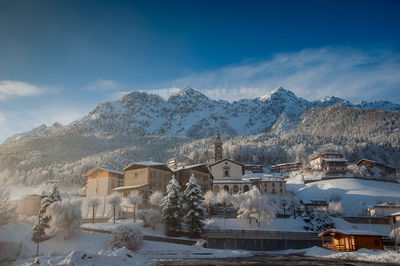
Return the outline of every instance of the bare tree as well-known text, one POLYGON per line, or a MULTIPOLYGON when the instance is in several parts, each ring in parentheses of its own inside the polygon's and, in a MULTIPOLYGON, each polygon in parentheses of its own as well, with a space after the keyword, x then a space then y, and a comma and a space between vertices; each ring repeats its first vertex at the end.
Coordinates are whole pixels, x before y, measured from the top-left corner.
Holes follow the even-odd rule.
POLYGON ((91 209, 92 207, 92 222, 94 225, 95 217, 96 210, 100 204, 100 200, 96 198, 93 198, 89 200, 89 204, 88 204, 91 209))
POLYGON ((130 195, 128 198, 128 203, 134 205, 134 211, 133 215, 134 223, 136 223, 136 211, 137 205, 142 203, 143 201, 143 200, 142 196, 138 195, 130 195))
POLYGON ((164 196, 162 192, 160 191, 156 191, 152 193, 149 198, 149 203, 154 206, 158 208, 160 208, 162 203, 162 200, 164 196))
POLYGON ((11 193, 3 187, 1 187, 0 190, 0 227, 1 227, 12 222, 15 218, 16 209, 15 205, 11 203, 10 199, 11 195, 11 193))
POLYGON ((116 210, 116 206, 119 206, 121 204, 122 200, 121 195, 118 193, 112 193, 108 198, 108 203, 112 205, 113 207, 113 223, 115 223, 116 210))

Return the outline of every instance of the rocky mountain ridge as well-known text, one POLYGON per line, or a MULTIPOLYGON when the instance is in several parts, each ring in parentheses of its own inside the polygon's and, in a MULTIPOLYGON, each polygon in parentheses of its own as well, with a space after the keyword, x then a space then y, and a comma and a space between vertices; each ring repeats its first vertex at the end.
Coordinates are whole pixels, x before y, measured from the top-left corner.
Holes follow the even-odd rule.
POLYGON ((297 126, 302 112, 315 108, 324 108, 340 104, 346 106, 364 109, 380 109, 400 112, 400 105, 392 103, 388 101, 364 102, 353 104, 343 99, 335 97, 326 97, 319 101, 308 101, 298 97, 290 91, 280 87, 263 96, 255 99, 243 99, 232 103, 222 100, 217 101, 209 98, 200 92, 190 88, 183 89, 171 96, 166 100, 157 95, 139 91, 134 91, 124 96, 119 100, 102 103, 86 115, 65 126, 56 123, 49 127, 42 125, 27 132, 12 136, 6 142, 17 141, 21 139, 32 137, 77 134, 101 136, 112 136, 116 135, 133 136, 183 136, 196 139, 209 137, 215 135, 218 130, 224 135, 235 136, 245 136, 269 132, 273 134, 280 134, 288 132, 297 126))

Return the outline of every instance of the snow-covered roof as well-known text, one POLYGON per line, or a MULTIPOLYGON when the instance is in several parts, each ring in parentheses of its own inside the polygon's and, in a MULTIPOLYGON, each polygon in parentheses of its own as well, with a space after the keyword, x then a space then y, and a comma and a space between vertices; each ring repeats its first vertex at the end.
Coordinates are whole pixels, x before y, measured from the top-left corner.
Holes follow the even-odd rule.
POLYGON ((251 182, 247 180, 215 180, 214 179, 213 184, 251 184, 251 182))
POLYGON ((332 162, 347 162, 347 159, 343 158, 324 158, 323 161, 332 162))
POLYGON ((332 229, 327 231, 326 231, 319 234, 319 236, 328 235, 329 235, 332 233, 336 233, 348 235, 357 235, 376 236, 382 236, 382 234, 376 232, 363 230, 342 229, 338 230, 332 229))
POLYGON ((124 171, 128 169, 132 166, 136 165, 140 166, 149 167, 159 166, 164 167, 169 170, 171 170, 163 163, 156 162, 150 161, 142 161, 140 162, 135 162, 130 164, 123 169, 124 171))
POLYGON ((130 186, 126 186, 118 187, 111 190, 115 191, 124 190, 131 189, 140 188, 148 185, 150 184, 141 184, 139 185, 130 186))
POLYGON ((268 173, 251 173, 243 176, 243 179, 254 180, 260 180, 261 182, 276 181, 280 181, 285 182, 285 180, 284 180, 280 177, 275 176, 268 173))
POLYGON ((399 216, 400 215, 400 211, 392 213, 388 216, 399 216))
POLYGON ((178 167, 177 168, 172 171, 174 172, 179 171, 185 169, 189 169, 204 165, 205 167, 205 163, 202 163, 198 164, 190 165, 178 167))
POLYGON ((217 164, 219 164, 225 161, 229 161, 233 163, 241 166, 244 167, 244 165, 242 163, 232 160, 225 158, 221 160, 220 160, 209 165, 209 167, 211 167, 217 164))
POLYGON ((119 174, 119 175, 123 175, 125 174, 121 171, 100 167, 96 167, 98 168, 94 168, 90 170, 86 173, 85 174, 84 176, 88 176, 89 175, 95 171, 99 169, 105 171, 112 173, 119 174))

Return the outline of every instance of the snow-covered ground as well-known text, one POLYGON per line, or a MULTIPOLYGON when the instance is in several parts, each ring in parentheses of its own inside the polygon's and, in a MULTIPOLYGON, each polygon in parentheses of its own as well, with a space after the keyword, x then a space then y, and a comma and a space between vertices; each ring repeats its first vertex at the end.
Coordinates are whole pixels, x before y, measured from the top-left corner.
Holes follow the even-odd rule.
MULTIPOLYGON (((112 251, 108 249, 108 242, 111 236, 104 234, 96 234, 82 232, 68 240, 63 240, 51 239, 40 243, 40 258, 41 262, 48 262, 50 259, 55 264, 59 262, 73 262, 77 265, 141 265, 149 263, 158 258, 211 258, 240 257, 251 256, 252 252, 243 251, 219 250, 206 249, 194 246, 166 243, 148 241, 144 241, 143 247, 137 252, 133 252, 123 249, 112 251), (110 257, 117 257, 112 259, 112 264, 110 264, 110 257)), ((36 252, 36 244, 30 240, 32 233, 32 229, 30 226, 18 225, 7 225, 4 229, 0 229, 0 242, 5 242, 14 243, 13 248, 6 250, 5 254, 0 254, 0 259, 20 258, 13 265, 28 265, 33 263, 36 252)))
POLYGON ((344 210, 344 215, 352 216, 356 216, 360 215, 362 206, 364 214, 366 214, 366 206, 374 204, 378 202, 400 202, 400 184, 388 182, 384 182, 347 178, 319 181, 306 184, 303 184, 300 173, 297 175, 292 175, 287 180, 287 190, 295 192, 298 198, 304 201, 317 200, 329 200, 335 197, 341 198, 341 202, 344 210))
MULTIPOLYGON (((227 258, 252 256, 255 252, 224 250, 215 250, 183 245, 157 242, 145 241, 142 248, 135 253, 124 248, 112 251, 108 249, 107 244, 111 235, 83 233, 83 232, 70 239, 64 241, 53 239, 45 241, 40 244, 40 260, 43 265, 95 265, 99 266, 106 265, 143 265, 154 264, 156 259, 174 259, 197 258, 227 258)), ((309 256, 375 262, 400 263, 400 253, 387 250, 370 250, 362 249, 356 252, 336 252, 317 247, 300 250, 288 250, 269 252, 264 252, 271 254, 293 254, 309 256)), ((21 251, 12 253, 12 250, 6 250, 6 254, 0 254, 0 260, 13 255, 19 258, 13 265, 33 265, 37 245, 29 240, 32 232, 31 227, 19 225, 8 225, 0 231, 0 241, 8 241, 16 243, 15 247, 21 251)))
POLYGON ((267 254, 292 254, 309 256, 348 260, 355 260, 372 262, 389 263, 400 263, 400 252, 389 250, 377 250, 361 249, 357 251, 353 252, 339 252, 333 251, 319 247, 315 246, 307 249, 297 250, 286 250, 282 251, 264 252, 267 254))

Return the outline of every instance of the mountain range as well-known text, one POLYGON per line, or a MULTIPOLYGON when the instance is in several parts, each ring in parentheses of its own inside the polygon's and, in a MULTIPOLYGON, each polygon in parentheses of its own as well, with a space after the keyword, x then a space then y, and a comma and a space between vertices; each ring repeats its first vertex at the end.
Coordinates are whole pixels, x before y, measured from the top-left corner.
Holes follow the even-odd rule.
POLYGON ((51 126, 42 125, 27 132, 12 136, 5 142, 11 142, 22 138, 55 135, 81 134, 85 135, 108 136, 122 135, 127 136, 183 136, 196 139, 214 136, 218 130, 222 135, 235 136, 244 136, 270 132, 274 134, 280 134, 288 132, 296 127, 300 121, 300 117, 303 112, 315 108, 324 108, 340 104, 344 106, 365 109, 376 109, 400 112, 400 105, 386 101, 364 102, 353 104, 346 100, 335 97, 327 97, 318 101, 308 101, 298 97, 292 92, 280 87, 259 98, 238 100, 231 103, 223 100, 212 100, 200 92, 190 88, 183 89, 171 96, 166 100, 157 95, 139 91, 135 91, 125 95, 119 100, 102 103, 89 113, 66 126, 56 123, 51 126))

